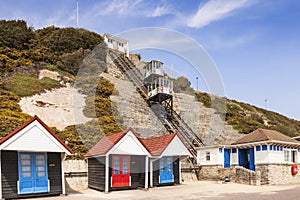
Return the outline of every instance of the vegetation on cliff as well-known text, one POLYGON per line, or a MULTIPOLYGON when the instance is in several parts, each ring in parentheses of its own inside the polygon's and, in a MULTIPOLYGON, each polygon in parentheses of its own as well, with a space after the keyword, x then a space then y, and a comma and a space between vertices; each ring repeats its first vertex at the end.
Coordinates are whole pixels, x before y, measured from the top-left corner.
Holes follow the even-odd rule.
POLYGON ((12 73, 18 71, 19 68, 26 66, 28 72, 30 68, 35 68, 40 66, 44 63, 55 65, 59 68, 72 74, 76 74, 79 68, 79 64, 86 55, 100 43, 104 40, 99 34, 82 29, 68 28, 58 28, 53 26, 37 30, 27 26, 26 22, 22 20, 12 20, 8 21, 4 20, 0 20, 0 74, 2 78, 7 77, 12 73))
MULTIPOLYGON (((23 113, 18 103, 23 96, 30 96, 54 88, 61 87, 60 83, 49 78, 37 79, 37 74, 40 69, 46 69, 59 72, 61 74, 69 76, 76 75, 81 64, 91 66, 100 65, 105 71, 106 65, 102 62, 106 57, 106 53, 101 52, 106 49, 100 48, 96 51, 92 51, 96 46, 104 40, 99 34, 89 31, 83 29, 48 27, 38 30, 28 27, 25 21, 21 20, 12 20, 10 21, 0 20, 0 98, 1 102, 0 109, 0 137, 3 137, 32 117, 23 113)), ((115 87, 106 80, 102 79, 98 85, 94 99, 89 95, 86 101, 93 101, 91 105, 95 103, 97 118, 84 124, 68 126, 62 132, 54 127, 51 128, 59 137, 71 147, 76 154, 71 158, 83 158, 85 153, 105 134, 119 131, 120 129, 113 116, 112 102, 108 99, 115 87)), ((77 85, 79 89, 82 93, 91 94, 91 89, 95 81, 93 78, 88 77, 83 81, 83 85, 77 85)), ((85 110, 86 116, 89 113, 88 106, 85 110)), ((94 71, 95 76, 98 76, 97 71, 94 71)), ((93 70, 94 68, 86 68, 93 70)))
MULTIPOLYGON (((77 77, 78 81, 74 84, 80 92, 87 95, 86 102, 87 106, 83 109, 85 115, 94 119, 84 124, 68 126, 64 130, 60 131, 53 127, 52 130, 56 132, 60 138, 70 146, 76 154, 73 158, 83 158, 88 149, 92 147, 96 142, 106 134, 117 132, 124 128, 120 119, 118 119, 115 106, 110 99, 111 95, 118 94, 115 90, 114 85, 104 78, 99 78, 99 72, 105 71, 107 66, 104 61, 106 57, 106 48, 98 44, 104 41, 99 34, 82 29, 49 27, 37 30, 30 27, 22 20, 12 20, 10 21, 0 20, 0 129, 0 137, 5 136, 26 121, 32 117, 23 113, 19 105, 20 97, 33 95, 49 89, 60 87, 60 83, 56 81, 46 78, 39 80, 37 78, 37 72, 41 69, 47 69, 58 72, 61 74, 67 74, 74 77, 80 69, 81 76, 77 77), (85 74, 94 74, 94 76, 85 76, 85 74), (86 68, 83 66, 92 66, 86 68)), ((214 107, 217 113, 221 115, 235 129, 242 133, 248 133, 260 127, 277 130, 290 136, 300 135, 300 122, 286 117, 276 113, 252 106, 248 104, 226 99, 227 104, 224 104, 224 99, 212 96, 206 93, 196 91, 195 95, 197 100, 203 103, 203 105, 209 108, 214 107), (223 112, 222 107, 225 107, 226 112, 223 112)), ((179 77, 174 79, 174 91, 189 94, 194 94, 190 81, 184 77, 179 77)))
POLYGON ((219 110, 215 106, 215 105, 219 106, 213 101, 220 100, 220 98, 215 96, 210 95, 204 92, 196 91, 195 94, 196 100, 202 102, 204 106, 209 108, 214 107, 217 113, 225 117, 226 122, 230 125, 236 130, 240 133, 247 134, 259 128, 265 128, 279 131, 280 132, 292 137, 300 135, 300 122, 286 117, 278 113, 270 111, 245 103, 240 102, 233 100, 227 99, 219 102, 225 102, 226 104, 225 106, 226 112, 219 110))

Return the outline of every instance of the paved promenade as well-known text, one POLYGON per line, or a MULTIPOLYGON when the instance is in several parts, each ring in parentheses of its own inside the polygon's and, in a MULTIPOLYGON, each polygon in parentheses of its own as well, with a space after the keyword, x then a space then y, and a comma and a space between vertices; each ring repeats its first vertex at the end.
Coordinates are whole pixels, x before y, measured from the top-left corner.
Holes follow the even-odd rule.
POLYGON ((118 191, 107 193, 107 194, 93 190, 88 190, 77 193, 73 193, 63 197, 55 197, 41 198, 44 200, 85 200, 108 199, 117 200, 121 199, 144 200, 144 199, 151 200, 170 199, 179 200, 183 199, 192 200, 245 200, 283 200, 287 199, 300 200, 300 185, 261 186, 253 186, 237 184, 233 183, 219 184, 216 182, 200 181, 198 182, 189 182, 176 186, 158 187, 147 190, 132 190, 118 191))

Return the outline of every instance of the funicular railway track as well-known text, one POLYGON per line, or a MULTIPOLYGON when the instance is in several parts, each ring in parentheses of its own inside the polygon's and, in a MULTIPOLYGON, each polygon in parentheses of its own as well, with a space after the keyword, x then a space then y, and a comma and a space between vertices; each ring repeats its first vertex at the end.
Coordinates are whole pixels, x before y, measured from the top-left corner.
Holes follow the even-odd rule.
POLYGON ((202 141, 193 131, 188 125, 172 107, 171 110, 171 117, 164 117, 158 116, 158 113, 153 110, 152 103, 149 99, 147 89, 144 85, 143 81, 144 77, 140 71, 129 58, 115 51, 111 50, 109 52, 110 57, 114 63, 125 76, 129 81, 131 81, 136 88, 137 91, 148 105, 154 112, 165 127, 170 133, 174 132, 178 132, 184 140, 186 144, 190 149, 193 154, 194 158, 196 158, 197 152, 196 148, 204 145, 202 141))

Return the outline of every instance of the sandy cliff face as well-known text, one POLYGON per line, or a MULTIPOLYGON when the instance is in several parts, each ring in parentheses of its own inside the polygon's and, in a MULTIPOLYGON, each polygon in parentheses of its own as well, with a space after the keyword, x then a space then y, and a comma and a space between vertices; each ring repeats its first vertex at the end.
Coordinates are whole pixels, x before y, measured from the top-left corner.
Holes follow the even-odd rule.
MULTIPOLYGON (((84 123, 90 120, 83 115, 82 110, 85 105, 85 96, 81 94, 71 86, 67 84, 67 87, 52 90, 42 94, 22 98, 19 104, 24 112, 33 115, 38 115, 46 124, 62 129, 69 125, 84 123)), ((108 73, 100 74, 115 85, 116 92, 110 97, 112 101, 116 105, 119 117, 122 121, 124 127, 132 127, 137 133, 143 137, 149 137, 160 134, 166 133, 165 128, 135 89, 132 83, 125 79, 124 75, 112 63, 108 69, 108 73)), ((199 102, 195 101, 194 96, 179 93, 174 95, 174 109, 179 113, 182 118, 203 141, 205 145, 230 144, 242 136, 229 126, 216 114, 214 109, 206 108, 199 102)), ((137 59, 134 59, 135 64, 142 72, 144 64, 137 59)))
MULTIPOLYGON (((155 115, 135 90, 133 84, 125 79, 125 77, 120 73, 116 67, 112 65, 107 72, 110 74, 103 74, 104 77, 114 83, 119 94, 116 96, 111 96, 112 101, 117 105, 118 112, 122 118, 125 126, 129 126, 137 130, 138 133, 145 137, 149 137, 156 134, 166 133, 166 131, 155 115)), ((174 95, 174 109, 179 113, 182 118, 203 141, 205 145, 230 144, 242 136, 230 126, 225 123, 215 111, 214 109, 207 108, 202 105, 202 103, 195 101, 194 96, 185 94, 178 93, 174 95)), ((134 57, 132 59, 138 69, 143 73, 143 68, 145 64, 134 57)))
POLYGON ((40 94, 29 97, 23 97, 19 103, 23 112, 32 115, 38 115, 47 125, 56 127, 61 130, 65 128, 66 126, 75 124, 84 123, 90 120, 83 115, 82 110, 85 105, 85 96, 81 94, 73 87, 69 86, 52 90, 45 93, 40 94))

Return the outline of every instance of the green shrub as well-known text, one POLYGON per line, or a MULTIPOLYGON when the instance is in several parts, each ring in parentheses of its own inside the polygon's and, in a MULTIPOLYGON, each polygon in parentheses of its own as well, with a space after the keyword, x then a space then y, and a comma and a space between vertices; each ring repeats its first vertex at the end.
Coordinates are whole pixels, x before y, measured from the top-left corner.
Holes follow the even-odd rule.
POLYGON ((38 80, 35 76, 27 74, 18 74, 14 76, 13 76, 11 80, 10 81, 5 83, 5 88, 12 92, 21 97, 27 96, 31 96, 35 94, 41 93, 51 89, 61 87, 60 83, 56 81, 46 77, 40 80, 38 80))

